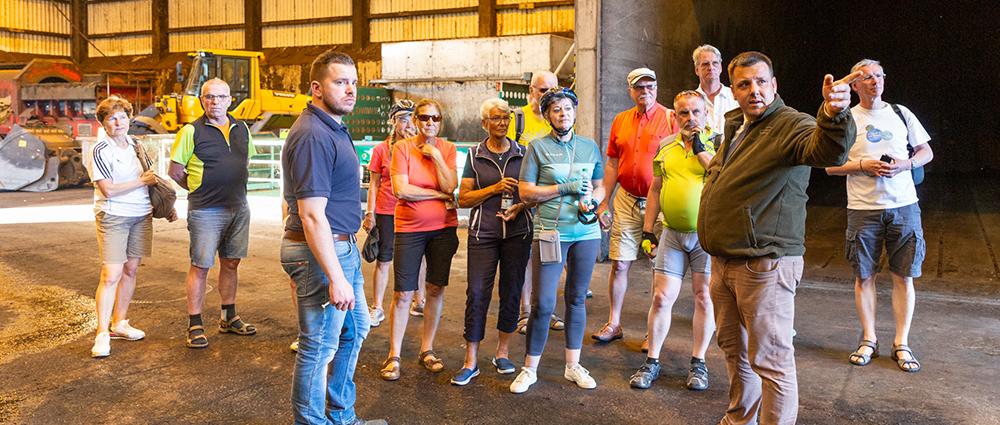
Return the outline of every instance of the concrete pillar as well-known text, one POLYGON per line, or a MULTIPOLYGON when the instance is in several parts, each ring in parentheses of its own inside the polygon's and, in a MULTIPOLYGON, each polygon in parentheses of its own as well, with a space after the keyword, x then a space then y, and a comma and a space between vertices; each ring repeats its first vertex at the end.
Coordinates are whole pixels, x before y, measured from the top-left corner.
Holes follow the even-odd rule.
POLYGON ((583 136, 592 138, 601 143, 602 125, 601 115, 600 78, 601 74, 600 57, 601 38, 600 38, 601 0, 576 0, 575 5, 575 29, 576 63, 576 76, 574 89, 577 94, 581 105, 578 113, 576 127, 577 133, 583 136))

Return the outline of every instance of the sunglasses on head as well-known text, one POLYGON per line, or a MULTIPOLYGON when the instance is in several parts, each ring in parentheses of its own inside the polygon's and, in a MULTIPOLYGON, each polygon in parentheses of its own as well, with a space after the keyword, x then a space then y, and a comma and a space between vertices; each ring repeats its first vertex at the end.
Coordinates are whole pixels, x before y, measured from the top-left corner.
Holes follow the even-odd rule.
POLYGON ((431 121, 431 120, 435 122, 440 122, 442 119, 441 115, 436 115, 418 114, 417 117, 418 120, 424 122, 431 121))

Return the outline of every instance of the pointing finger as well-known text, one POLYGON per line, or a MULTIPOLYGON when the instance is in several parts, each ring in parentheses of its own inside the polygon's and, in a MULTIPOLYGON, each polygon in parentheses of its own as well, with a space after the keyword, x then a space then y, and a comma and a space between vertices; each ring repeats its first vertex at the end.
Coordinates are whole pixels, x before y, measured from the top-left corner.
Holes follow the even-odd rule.
MULTIPOLYGON (((861 69, 848 75, 833 84, 844 84, 848 85, 854 82, 858 79, 862 77, 864 73, 861 69)), ((831 78, 832 80, 832 75, 831 78)))

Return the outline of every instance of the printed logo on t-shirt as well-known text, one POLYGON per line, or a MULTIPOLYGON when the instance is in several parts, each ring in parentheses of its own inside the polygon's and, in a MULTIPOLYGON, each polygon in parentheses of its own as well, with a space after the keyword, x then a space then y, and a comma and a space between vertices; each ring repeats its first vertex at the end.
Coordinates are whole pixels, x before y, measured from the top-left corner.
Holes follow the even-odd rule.
POLYGON ((873 125, 870 124, 866 126, 867 133, 866 137, 869 142, 875 143, 879 142, 883 140, 889 141, 893 139, 893 135, 892 132, 885 130, 881 130, 877 128, 873 125))

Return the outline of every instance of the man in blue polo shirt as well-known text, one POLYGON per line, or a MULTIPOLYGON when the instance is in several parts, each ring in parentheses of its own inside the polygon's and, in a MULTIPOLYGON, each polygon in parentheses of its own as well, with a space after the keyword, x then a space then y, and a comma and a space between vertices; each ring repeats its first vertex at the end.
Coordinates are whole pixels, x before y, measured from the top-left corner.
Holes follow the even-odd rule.
POLYGON ((288 206, 280 255, 282 266, 296 285, 300 343, 293 371, 292 408, 295 424, 327 424, 385 423, 385 421, 363 421, 357 418, 354 408, 356 393, 353 377, 362 343, 368 333, 370 325, 358 248, 354 236, 361 224, 362 214, 360 203, 360 163, 347 127, 342 123, 342 117, 352 112, 356 102, 357 70, 351 56, 330 50, 317 57, 312 64, 310 73, 312 102, 296 121, 290 130, 283 149, 282 161, 284 185, 283 196, 288 206))

